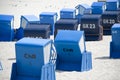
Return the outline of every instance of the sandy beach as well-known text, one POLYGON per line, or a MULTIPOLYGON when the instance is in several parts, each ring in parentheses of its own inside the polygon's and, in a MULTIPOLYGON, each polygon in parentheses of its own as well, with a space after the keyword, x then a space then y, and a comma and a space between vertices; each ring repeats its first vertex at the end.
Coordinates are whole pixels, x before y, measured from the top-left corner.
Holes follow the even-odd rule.
MULTIPOLYGON (((111 36, 105 36, 104 35, 103 40, 99 41, 92 41, 86 42, 87 51, 91 51, 92 53, 92 66, 93 66, 92 70, 83 72, 71 71, 72 72, 64 71, 56 71, 56 80, 120 80, 120 59, 110 59, 109 56, 109 50, 111 38, 111 36)), ((21 15, 25 15, 32 14, 37 16, 38 17, 41 12, 49 11, 56 12, 57 12, 59 16, 59 11, 63 8, 73 8, 79 4, 84 3, 91 5, 92 3, 93 2, 97 0, 0 0, 0 14, 10 14, 14 15, 14 28, 18 28, 20 25, 20 17, 21 15)), ((0 42, 0 60, 2 64, 3 70, 0 70, 0 80, 10 80, 12 65, 13 62, 15 62, 15 41, 13 42, 0 42)))

